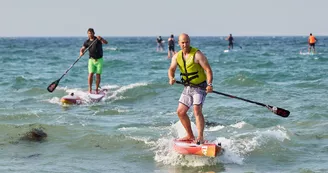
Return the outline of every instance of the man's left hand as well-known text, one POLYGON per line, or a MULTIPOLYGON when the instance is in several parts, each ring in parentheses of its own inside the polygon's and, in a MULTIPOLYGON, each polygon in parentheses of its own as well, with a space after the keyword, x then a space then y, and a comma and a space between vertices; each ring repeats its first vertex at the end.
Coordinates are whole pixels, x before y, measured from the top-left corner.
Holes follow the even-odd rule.
POLYGON ((213 86, 207 86, 206 89, 206 93, 214 92, 213 91, 213 86))

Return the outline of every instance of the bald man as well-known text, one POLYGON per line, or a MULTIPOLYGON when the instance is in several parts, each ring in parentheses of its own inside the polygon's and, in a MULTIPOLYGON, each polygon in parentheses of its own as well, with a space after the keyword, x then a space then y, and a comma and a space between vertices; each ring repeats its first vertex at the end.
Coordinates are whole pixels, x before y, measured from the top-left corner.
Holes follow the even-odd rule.
POLYGON ((204 130, 204 117, 202 111, 202 107, 205 100, 206 94, 213 91, 212 80, 213 80, 213 76, 211 68, 205 55, 201 51, 196 48, 190 46, 190 37, 184 33, 179 36, 178 41, 181 50, 172 57, 171 64, 168 70, 169 85, 173 85, 175 82, 175 72, 178 65, 181 73, 181 80, 185 85, 184 89, 180 97, 177 112, 179 118, 188 135, 178 140, 186 141, 192 140, 199 144, 204 143, 204 138, 203 134, 204 130), (187 114, 187 112, 192 105, 193 107, 193 111, 195 116, 198 133, 198 137, 196 139, 192 132, 190 120, 187 114))

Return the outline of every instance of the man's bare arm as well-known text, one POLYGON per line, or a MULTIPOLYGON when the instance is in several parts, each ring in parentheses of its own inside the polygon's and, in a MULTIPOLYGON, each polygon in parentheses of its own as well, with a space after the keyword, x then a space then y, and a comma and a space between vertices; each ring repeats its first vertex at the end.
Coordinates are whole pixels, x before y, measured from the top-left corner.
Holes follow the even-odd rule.
POLYGON ((173 85, 175 82, 175 73, 177 66, 177 54, 176 54, 172 57, 171 62, 171 64, 168 70, 168 76, 170 85, 173 85))

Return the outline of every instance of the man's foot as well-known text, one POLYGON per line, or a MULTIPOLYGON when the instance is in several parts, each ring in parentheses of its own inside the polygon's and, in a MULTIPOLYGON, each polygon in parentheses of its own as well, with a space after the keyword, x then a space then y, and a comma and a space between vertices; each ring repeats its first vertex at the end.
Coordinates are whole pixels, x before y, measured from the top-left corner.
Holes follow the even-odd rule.
POLYGON ((185 136, 187 137, 179 138, 178 141, 192 141, 196 139, 193 137, 185 136))
POLYGON ((92 94, 92 89, 89 89, 89 94, 92 94))
POLYGON ((195 143, 198 145, 204 144, 204 141, 197 140, 195 143))
POLYGON ((97 89, 96 88, 95 94, 99 94, 99 90, 97 89))
POLYGON ((198 145, 206 143, 205 142, 203 138, 202 138, 197 138, 194 142, 198 145))

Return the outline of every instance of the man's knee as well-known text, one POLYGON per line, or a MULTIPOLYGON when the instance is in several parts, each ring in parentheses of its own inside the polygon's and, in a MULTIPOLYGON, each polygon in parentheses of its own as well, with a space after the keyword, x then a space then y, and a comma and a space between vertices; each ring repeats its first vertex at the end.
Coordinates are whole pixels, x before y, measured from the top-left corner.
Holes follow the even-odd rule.
POLYGON ((185 108, 178 107, 177 112, 178 116, 181 117, 186 116, 188 109, 183 109, 185 108))
POLYGON ((177 112, 178 116, 185 116, 186 112, 182 110, 178 109, 177 108, 177 112))

